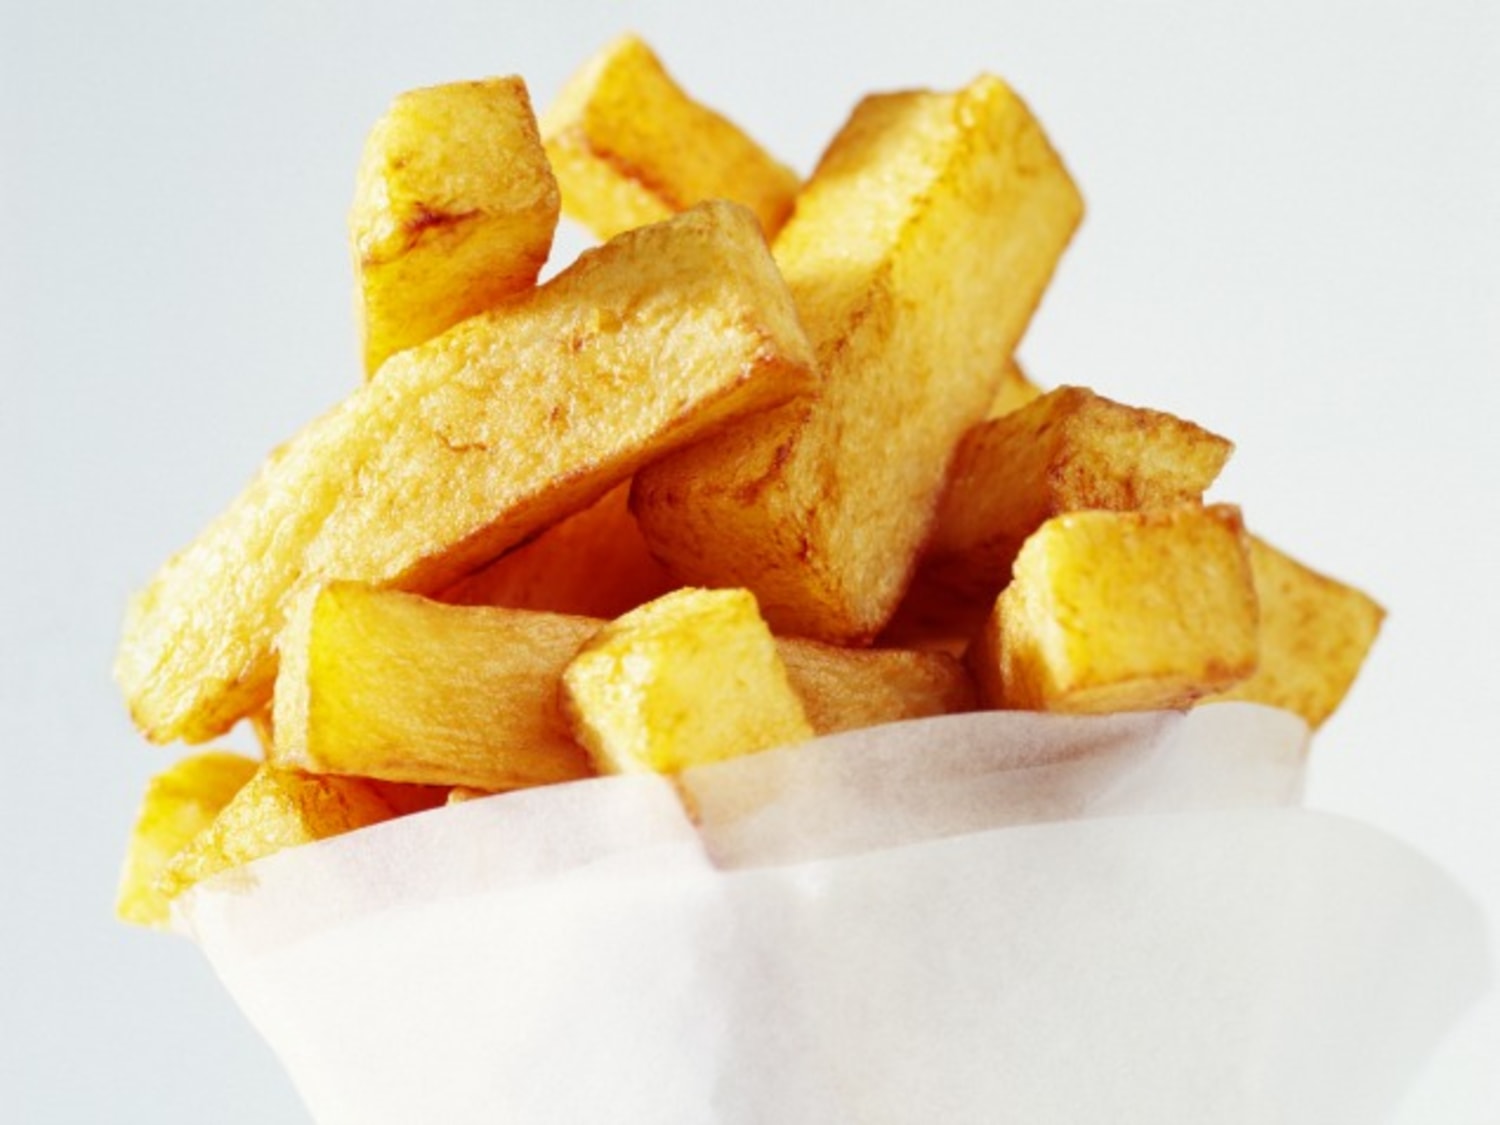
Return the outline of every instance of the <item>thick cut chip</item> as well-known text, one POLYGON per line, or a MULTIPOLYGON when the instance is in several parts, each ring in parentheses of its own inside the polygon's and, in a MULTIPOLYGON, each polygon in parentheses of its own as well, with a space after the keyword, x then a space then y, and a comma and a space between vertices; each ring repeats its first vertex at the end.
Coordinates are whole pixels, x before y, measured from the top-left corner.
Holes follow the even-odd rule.
POLYGON ((955 457, 923 566, 953 588, 993 596, 1009 580, 1012 561, 1026 538, 1047 519, 1065 512, 1092 509, 1121 511, 1165 507, 1200 499, 1232 452, 1232 443, 1194 424, 1162 412, 1122 405, 1081 387, 1060 387, 1010 414, 984 422, 966 434, 955 457))
POLYGON ((867 98, 835 139, 774 246, 815 349, 824 380, 818 396, 735 426, 721 437, 661 461, 636 478, 632 503, 653 550, 684 583, 751 588, 776 631, 837 642, 868 642, 894 612, 929 528, 951 456, 963 432, 986 416, 1001 374, 1081 214, 1081 201, 1063 166, 1021 100, 996 78, 982 78, 958 94, 904 93, 867 98))
POLYGON ((568 517, 443 593, 440 600, 459 605, 493 605, 608 618, 616 617, 675 588, 676 582, 652 555, 628 507, 629 484, 621 484, 590 507, 568 517))
POLYGON ((810 739, 813 732, 769 630, 748 590, 682 589, 640 607, 604 627, 579 653, 563 674, 563 701, 575 734, 602 773, 672 772, 810 739))
POLYGON ((170 899, 157 883, 174 857, 200 834, 256 772, 257 761, 229 752, 208 752, 187 757, 150 779, 131 835, 116 900, 116 916, 126 922, 158 928, 166 927, 170 913, 170 899))
POLYGON ((670 77, 649 47, 634 35, 624 35, 607 46, 570 80, 541 120, 541 131, 562 190, 563 211, 602 238, 663 218, 707 199, 726 199, 742 203, 754 211, 768 237, 774 237, 790 212, 800 180, 730 121, 689 97, 670 77))
POLYGON ((1043 394, 1041 387, 1031 380, 1013 357, 1003 367, 999 386, 987 412, 987 418, 999 418, 1028 404, 1043 394))
POLYGON ((159 892, 170 900, 198 882, 285 849, 328 838, 390 819, 396 814, 371 783, 361 778, 315 777, 263 764, 201 833, 169 862, 158 883, 159 892))
POLYGON ((510 77, 418 89, 399 96, 369 134, 359 168, 348 228, 357 279, 358 313, 367 373, 373 374, 391 354, 421 343, 510 294, 531 288, 548 257, 559 214, 559 191, 544 150, 524 81, 510 77))
POLYGON ((1385 610, 1366 594, 1309 568, 1253 535, 1250 540, 1250 556, 1260 607, 1260 654, 1256 673, 1216 698, 1263 703, 1296 712, 1315 730, 1332 715, 1350 689, 1382 625, 1385 610))
POLYGON ((652 459, 810 388, 811 357, 786 289, 751 213, 734 204, 712 202, 657 225, 623 234, 536 290, 461 323, 430 342, 393 356, 376 378, 284 446, 243 494, 132 603, 115 669, 137 724, 153 741, 206 740, 267 703, 275 673, 274 640, 297 596, 321 582, 346 579, 427 593, 441 591, 539 530, 601 497, 652 459))
POLYGON ((1145 512, 1080 511, 1050 519, 1029 538, 1017 558, 1014 577, 968 655, 985 703, 999 708, 1079 712, 1129 711, 1184 707, 1243 680, 1254 671, 1257 659, 1257 599, 1239 510, 1226 505, 1181 507, 1145 512))
POLYGON ((778 646, 792 686, 802 700, 808 719, 818 736, 887 723, 972 710, 976 705, 973 682, 962 664, 949 654, 893 649, 854 650, 796 638, 780 638, 778 646))
POLYGON ((566 665, 601 624, 593 619, 476 607, 448 606, 422 597, 347 583, 333 583, 311 594, 296 610, 280 642, 281 662, 275 693, 275 764, 320 773, 353 774, 390 781, 497 791, 580 778, 592 773, 586 753, 575 743, 557 703, 558 681, 566 665))

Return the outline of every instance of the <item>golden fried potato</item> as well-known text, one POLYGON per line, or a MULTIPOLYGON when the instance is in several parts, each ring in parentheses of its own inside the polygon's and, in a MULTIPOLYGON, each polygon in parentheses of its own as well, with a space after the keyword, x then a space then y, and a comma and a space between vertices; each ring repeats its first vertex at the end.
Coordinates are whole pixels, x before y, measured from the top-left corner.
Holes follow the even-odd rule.
POLYGON ((237 754, 217 751, 188 756, 150 779, 130 838, 115 905, 116 916, 122 921, 162 929, 169 921, 170 899, 157 883, 173 858, 202 832, 255 773, 259 763, 237 754))
POLYGON ((169 901, 200 881, 288 848, 325 839, 393 818, 395 812, 364 778, 315 777, 262 764, 207 827, 171 859, 157 883, 158 891, 169 901))
POLYGON ((348 230, 357 279, 357 309, 367 374, 373 374, 390 355, 423 342, 507 296, 532 287, 549 254, 560 210, 560 194, 542 144, 525 84, 519 77, 509 77, 417 89, 400 95, 369 134, 358 171, 348 230))
POLYGON ((1255 670, 1258 650, 1256 594, 1241 517, 1234 507, 1189 505, 1141 512, 1086 511, 1062 515, 1045 522, 1026 542, 1016 560, 1014 576, 968 655, 983 700, 992 707, 1073 712, 1131 711, 1183 707, 1245 679, 1255 670))
POLYGON ((651 49, 635 35, 624 35, 606 46, 571 79, 541 119, 542 135, 561 187, 564 212, 602 238, 661 219, 706 199, 726 199, 745 204, 756 214, 768 238, 775 236, 790 212, 800 179, 724 117, 690 98, 669 76, 651 49))
POLYGON ((1333 714, 1351 687, 1381 627, 1385 614, 1381 606, 1362 592, 1308 568, 1257 537, 1250 536, 1250 558, 1260 607, 1259 662, 1255 674, 1214 698, 1264 703, 1297 713, 1315 730, 1333 714))
POLYGON ((896 649, 846 649, 801 638, 778 638, 778 648, 791 685, 801 699, 814 732, 819 736, 893 722, 972 710, 976 705, 974 686, 962 663, 947 654, 896 649))
POLYGON ((677 590, 634 610, 602 628, 582 649, 562 674, 563 704, 576 739, 585 746, 600 773, 671 772, 808 740, 814 732, 792 687, 774 640, 748 590, 677 590))
POLYGON ((662 565, 653 557, 628 506, 629 483, 618 486, 590 507, 568 517, 442 593, 439 600, 458 605, 492 605, 607 618, 613 618, 672 590, 677 585, 662 565))
POLYGON ((924 560, 924 568, 955 589, 992 596, 1009 580, 1012 562, 1023 541, 1046 519, 1065 512, 1090 509, 1127 510, 1163 507, 1200 499, 1232 453, 1232 443, 1194 424, 1161 412, 1122 405, 1081 387, 1066 386, 1053 390, 1014 412, 980 424, 966 434, 956 454, 924 560))
POLYGON ((297 607, 279 643, 282 658, 275 693, 275 764, 320 773, 354 774, 382 780, 495 791, 580 778, 592 773, 587 756, 573 739, 557 702, 558 681, 566 665, 601 624, 591 619, 481 607, 448 606, 422 597, 349 583, 333 583, 314 592, 297 607))
POLYGON ((438 592, 558 519, 595 501, 650 460, 808 389, 813 378, 807 342, 753 215, 735 204, 711 202, 665 222, 619 236, 546 284, 388 360, 380 375, 291 441, 198 540, 170 561, 131 606, 115 670, 137 724, 152 741, 206 740, 267 703, 277 667, 273 642, 296 598, 323 581, 346 579, 420 592, 438 592))
POLYGON ((867 98, 829 148, 773 247, 817 354, 824 381, 818 397, 742 423, 718 438, 659 462, 637 477, 631 501, 651 548, 680 580, 698 585, 749 587, 776 631, 836 642, 868 642, 894 612, 927 533, 952 453, 964 431, 983 418, 995 396, 1004 362, 1014 348, 1081 214, 1081 201, 1067 173, 1022 101, 996 78, 982 78, 958 94, 904 93, 867 98))
POLYGON ((1004 416, 1030 403, 1043 394, 1042 389, 1028 377, 1015 358, 1010 358, 1002 369, 999 387, 990 404, 986 417, 991 419, 1004 416))

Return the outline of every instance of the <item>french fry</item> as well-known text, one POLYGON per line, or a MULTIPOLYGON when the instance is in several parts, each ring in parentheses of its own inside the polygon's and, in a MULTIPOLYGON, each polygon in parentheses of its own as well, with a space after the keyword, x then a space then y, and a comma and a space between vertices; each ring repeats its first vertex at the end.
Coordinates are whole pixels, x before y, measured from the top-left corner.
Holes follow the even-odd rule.
POLYGON ((422 592, 440 591, 557 519, 590 504, 650 460, 809 389, 812 377, 807 343, 753 215, 735 204, 709 203, 658 225, 633 231, 588 254, 542 288, 463 322, 430 342, 391 357, 380 374, 285 446, 226 512, 166 566, 131 606, 115 670, 137 724, 152 741, 204 741, 266 704, 276 672, 274 640, 296 598, 322 582, 345 579, 422 592))
MULTIPOLYGON (((598 619, 503 607, 451 606, 418 596, 349 583, 333 583, 302 601, 281 638, 282 660, 276 687, 273 762, 284 767, 494 792, 587 776, 593 769, 557 704, 562 673, 587 642, 610 623, 598 619)), ((893 650, 852 651, 794 638, 777 638, 774 646, 814 735, 973 708, 974 692, 965 669, 949 656, 893 650)))
POLYGON ((1335 712, 1351 687, 1383 623, 1384 609, 1362 592, 1307 567, 1256 536, 1250 536, 1250 557, 1260 608, 1259 661, 1255 674, 1214 698, 1265 703, 1299 714, 1315 730, 1335 712))
POLYGON ((745 204, 756 214, 768 238, 774 237, 790 212, 800 179, 724 117, 689 97, 666 72, 658 58, 639 37, 625 34, 606 46, 570 80, 540 121, 546 147, 561 187, 564 212, 603 238, 661 219, 706 199, 726 199, 745 204))
POLYGON ((275 746, 270 760, 283 767, 445 787, 460 786, 495 791, 581 778, 593 773, 587 756, 575 742, 557 703, 558 683, 564 668, 602 623, 593 619, 441 604, 422 597, 347 583, 332 583, 313 592, 297 607, 280 642, 281 662, 275 693, 275 746))
POLYGON ((542 144, 524 81, 509 77, 417 89, 400 95, 369 134, 357 174, 355 197, 349 218, 349 233, 357 280, 358 317, 367 374, 373 375, 391 354, 423 342, 507 296, 531 288, 549 254, 560 210, 559 191, 542 144))
POLYGON ((585 746, 600 773, 671 772, 811 739, 813 733, 799 697, 792 687, 773 638, 748 590, 677 590, 636 609, 602 628, 586 643, 562 674, 562 700, 575 737, 585 746))
POLYGON ((1241 517, 1233 506, 1188 504, 1169 509, 1141 512, 1077 511, 1048 520, 1028 540, 1017 557, 1014 575, 968 655, 985 704, 999 708, 1078 712, 1132 711, 1184 707, 1246 679, 1255 669, 1258 654, 1256 594, 1241 517))
POLYGON ((168 863, 155 886, 168 901, 205 879, 288 848, 332 837, 388 820, 396 814, 368 781, 359 778, 315 777, 262 764, 219 812, 212 822, 168 863))
POLYGON ((1199 499, 1232 453, 1232 443, 1194 424, 1162 412, 1122 405, 1081 387, 1062 386, 1015 411, 976 426, 966 434, 955 457, 924 560, 924 569, 955 589, 992 597, 1009 580, 1012 561, 1026 538, 1047 519, 1065 512, 1092 509, 1123 511, 1165 507, 1199 499))
POLYGON ((817 397, 741 423, 718 438, 658 462, 637 477, 631 501, 651 548, 684 583, 750 588, 776 631, 836 642, 868 643, 893 614, 928 531, 950 458, 964 430, 983 418, 994 398, 1004 359, 1011 354, 1081 214, 1081 201, 1068 175, 1025 105, 999 79, 984 77, 956 95, 909 93, 866 98, 826 153, 773 247, 817 354, 824 381, 817 397))
POLYGON ((457 605, 492 605, 607 618, 614 618, 671 590, 676 584, 665 569, 652 555, 628 507, 629 484, 621 484, 588 508, 568 517, 442 593, 439 599, 457 605))
POLYGON ((643 769, 671 772, 832 733, 984 707, 1086 712, 1188 707, 1204 700, 1252 700, 1293 710, 1316 728, 1343 699, 1383 621, 1379 605, 1246 534, 1238 508, 1201 503, 1232 447, 1195 424, 1066 386, 1045 395, 1016 364, 1016 347, 1083 212, 1080 196, 1037 121, 1004 82, 986 75, 957 92, 872 95, 858 106, 806 185, 725 118, 688 97, 639 37, 625 35, 587 63, 538 123, 520 78, 451 84, 402 94, 368 137, 350 218, 367 383, 275 452, 241 496, 132 601, 115 669, 135 722, 151 741, 202 741, 248 719, 268 762, 209 752, 153 778, 130 842, 116 910, 125 921, 164 926, 174 897, 205 879, 291 846, 510 790, 643 769), (560 209, 611 240, 538 288, 560 209))
POLYGON ((972 710, 976 705, 974 684, 961 663, 948 654, 891 648, 854 650, 797 638, 780 638, 777 644, 791 684, 803 702, 807 716, 818 736, 893 722, 972 710))
POLYGON ((158 884, 162 875, 175 856, 198 836, 250 779, 259 767, 256 761, 230 752, 212 751, 186 757, 150 779, 130 837, 114 910, 120 920, 153 928, 165 928, 170 917, 170 898, 158 884))

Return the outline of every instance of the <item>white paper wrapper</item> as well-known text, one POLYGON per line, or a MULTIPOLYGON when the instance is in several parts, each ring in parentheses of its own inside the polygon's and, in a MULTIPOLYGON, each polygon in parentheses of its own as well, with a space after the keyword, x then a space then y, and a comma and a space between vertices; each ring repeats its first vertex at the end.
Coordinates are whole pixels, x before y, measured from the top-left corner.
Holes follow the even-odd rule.
POLYGON ((190 894, 180 915, 246 1013, 277 1050, 320 1125, 495 1122, 795 1125, 802 1123, 1375 1122, 1387 1115, 1439 1036, 1483 986, 1487 967, 1482 922, 1473 906, 1429 863, 1370 828, 1297 809, 1307 731, 1294 717, 1246 704, 1089 720, 989 713, 894 725, 693 771, 681 780, 696 827, 671 783, 652 777, 602 779, 470 802, 271 857, 190 894))

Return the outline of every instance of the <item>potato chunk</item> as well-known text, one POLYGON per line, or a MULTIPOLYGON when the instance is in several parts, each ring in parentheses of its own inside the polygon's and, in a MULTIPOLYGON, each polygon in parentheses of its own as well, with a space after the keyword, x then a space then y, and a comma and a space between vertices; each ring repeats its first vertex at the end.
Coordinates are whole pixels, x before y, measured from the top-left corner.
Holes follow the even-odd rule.
POLYGON ((320 773, 354 774, 391 781, 496 791, 585 777, 592 773, 586 755, 574 741, 557 703, 558 682, 564 667, 601 624, 593 619, 441 604, 422 597, 347 583, 333 583, 315 592, 297 608, 280 643, 281 663, 275 691, 275 764, 320 773))
POLYGON ((773 247, 817 354, 824 381, 817 397, 744 422, 719 438, 663 460, 637 477, 632 502, 649 544, 680 580, 700 585, 749 587, 776 631, 836 642, 868 642, 895 610, 928 530, 950 458, 962 434, 990 409, 1004 367, 1081 215, 1081 201, 1064 168, 1022 101, 996 78, 982 78, 958 94, 904 93, 866 98, 827 151, 773 247))
POLYGON ((776 236, 790 211, 800 180, 727 119, 689 97, 666 72, 656 55, 636 36, 626 34, 606 46, 570 80, 540 121, 543 137, 561 187, 563 211, 602 238, 661 219, 706 199, 726 199, 745 204, 755 213, 768 238, 776 236))
POLYGON ((1215 698, 1263 703, 1296 712, 1315 730, 1333 714, 1352 685, 1383 623, 1384 609, 1360 591, 1310 569, 1254 535, 1250 539, 1250 558, 1260 606, 1260 655, 1256 673, 1215 698))
POLYGON ((357 307, 366 371, 372 375, 391 354, 423 342, 508 295, 532 287, 549 254, 560 210, 559 191, 542 145, 526 86, 520 78, 509 77, 417 89, 400 95, 369 134, 358 170, 348 229, 357 278, 357 307))
POLYGON ((807 740, 814 733, 753 597, 748 591, 683 589, 646 604, 607 625, 587 643, 563 673, 563 702, 574 732, 602 773, 671 772, 807 740))
POLYGON ((810 388, 808 345, 753 215, 735 204, 713 203, 625 235, 586 255, 551 282, 393 357, 376 378, 287 444, 225 513, 167 566, 132 604, 115 670, 137 724, 154 741, 209 739, 267 702, 276 671, 274 640, 296 598, 321 582, 344 579, 421 592, 438 592, 563 516, 590 504, 652 459, 810 388))
POLYGON ((993 596, 1009 580, 1012 562, 1023 541, 1047 518, 1066 512, 1090 509, 1129 510, 1165 507, 1200 499, 1232 453, 1232 443, 1194 424, 1162 412, 1123 405, 1084 388, 1065 385, 1010 413, 980 424, 966 434, 955 457, 923 566, 954 589, 993 596))
POLYGON ((170 898, 158 884, 162 874, 175 856, 203 831, 255 773, 259 763, 240 755, 226 752, 207 752, 186 757, 150 779, 130 838, 115 905, 116 916, 123 921, 163 929, 169 921, 170 898))
POLYGON ((1128 711, 1183 707, 1243 680, 1254 671, 1257 659, 1257 599, 1239 510, 1227 505, 1187 505, 1150 512, 1081 511, 1049 519, 1028 539, 1017 557, 1014 575, 968 656, 986 704, 1000 708, 1080 712, 1128 711))
POLYGON ((493 605, 608 618, 616 617, 675 588, 676 582, 652 555, 628 506, 629 484, 621 484, 587 509, 568 517, 442 593, 439 600, 459 605, 493 605))
POLYGON ((169 901, 198 882, 282 850, 328 838, 393 818, 395 814, 371 783, 359 778, 315 777, 262 764, 204 830, 167 865, 157 885, 169 901))

